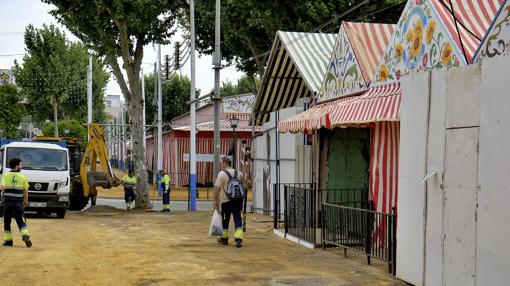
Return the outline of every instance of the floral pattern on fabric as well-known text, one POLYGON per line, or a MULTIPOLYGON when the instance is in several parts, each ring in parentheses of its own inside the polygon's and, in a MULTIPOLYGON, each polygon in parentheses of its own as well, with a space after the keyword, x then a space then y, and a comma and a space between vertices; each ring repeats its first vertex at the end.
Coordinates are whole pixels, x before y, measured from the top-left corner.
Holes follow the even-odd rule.
POLYGON ((431 6, 427 0, 416 0, 409 1, 400 19, 390 42, 374 76, 375 81, 374 84, 384 84, 399 80, 404 76, 414 71, 429 69, 450 68, 459 66, 463 63, 461 53, 456 50, 450 37, 445 31, 443 27, 439 25, 439 21, 431 8, 431 6))

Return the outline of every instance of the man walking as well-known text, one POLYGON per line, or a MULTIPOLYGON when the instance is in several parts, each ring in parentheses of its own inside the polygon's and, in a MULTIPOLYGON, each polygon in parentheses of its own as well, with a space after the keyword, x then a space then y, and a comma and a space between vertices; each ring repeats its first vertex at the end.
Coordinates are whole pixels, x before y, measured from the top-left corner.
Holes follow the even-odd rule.
POLYGON ((21 169, 21 160, 17 158, 13 158, 9 162, 10 171, 2 176, 2 179, 0 185, 0 189, 3 194, 4 218, 4 239, 3 246, 13 246, 13 238, 11 230, 11 221, 13 217, 16 221, 22 237, 22 239, 28 248, 32 246, 24 214, 24 207, 28 207, 28 193, 29 185, 25 176, 20 173, 21 169))
POLYGON ((234 236, 236 245, 238 248, 242 247, 243 235, 243 230, 241 213, 243 205, 244 189, 241 182, 244 182, 244 175, 231 167, 231 159, 227 157, 223 157, 221 160, 221 170, 218 174, 214 187, 214 208, 222 215, 223 233, 217 240, 221 244, 228 245, 228 232, 230 217, 233 215, 235 227, 235 232, 234 236))
POLYGON ((137 180, 134 174, 134 170, 130 170, 129 173, 122 178, 122 183, 124 187, 125 197, 126 208, 129 212, 133 207, 133 202, 134 202, 136 198, 135 191, 134 192, 137 182, 137 180))
POLYGON ((168 175, 165 171, 161 170, 160 171, 161 180, 160 183, 163 194, 162 198, 163 208, 161 212, 170 212, 170 179, 168 175))

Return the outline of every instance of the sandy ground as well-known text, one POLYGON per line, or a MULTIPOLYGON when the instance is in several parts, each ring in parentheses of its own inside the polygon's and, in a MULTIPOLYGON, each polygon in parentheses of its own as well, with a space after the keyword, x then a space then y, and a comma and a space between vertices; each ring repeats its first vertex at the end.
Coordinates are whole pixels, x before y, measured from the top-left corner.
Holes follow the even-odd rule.
POLYGON ((367 266, 361 258, 344 258, 339 249, 321 250, 311 250, 282 239, 272 233, 270 218, 258 215, 249 215, 245 246, 239 250, 233 246, 220 246, 207 234, 210 217, 210 212, 174 212, 170 214, 137 212, 88 212, 71 213, 64 219, 28 217, 28 222, 34 246, 29 249, 24 247, 15 231, 15 248, 0 247, 0 285, 162 285, 377 285, 407 285, 386 273, 384 263, 377 266, 367 266))

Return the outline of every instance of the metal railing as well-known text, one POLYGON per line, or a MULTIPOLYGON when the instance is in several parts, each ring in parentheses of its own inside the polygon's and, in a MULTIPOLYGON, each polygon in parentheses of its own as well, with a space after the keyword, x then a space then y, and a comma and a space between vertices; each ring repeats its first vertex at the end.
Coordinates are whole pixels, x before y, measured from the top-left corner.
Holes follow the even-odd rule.
POLYGON ((284 215, 285 233, 293 236, 314 245, 318 244, 317 241, 318 213, 318 206, 317 202, 321 202, 319 190, 312 188, 308 188, 286 185, 284 187, 284 215))
MULTIPOLYGON (((348 202, 350 203, 357 202, 363 202, 365 203, 369 201, 368 194, 368 188, 346 189, 348 188, 339 189, 335 189, 329 188, 322 191, 326 194, 326 202, 333 204, 340 204, 348 202)), ((350 205, 354 207, 356 206, 350 205)))
POLYGON ((315 184, 311 183, 282 183, 276 184, 276 182, 273 186, 273 208, 268 210, 264 210, 265 213, 270 214, 272 211, 273 217, 273 224, 274 229, 278 229, 280 224, 284 223, 285 217, 285 207, 284 203, 285 199, 284 191, 284 187, 287 186, 299 187, 313 189, 315 188, 315 184))
POLYGON ((373 211, 371 202, 368 205, 368 209, 348 206, 360 202, 345 202, 340 204, 323 203, 321 209, 322 230, 321 234, 322 245, 324 248, 332 245, 344 248, 344 254, 347 255, 347 249, 351 249, 362 253, 366 255, 368 264, 370 264, 371 257, 387 262, 389 267, 389 272, 395 274, 396 248, 396 217, 395 210, 391 213, 384 213, 373 211))

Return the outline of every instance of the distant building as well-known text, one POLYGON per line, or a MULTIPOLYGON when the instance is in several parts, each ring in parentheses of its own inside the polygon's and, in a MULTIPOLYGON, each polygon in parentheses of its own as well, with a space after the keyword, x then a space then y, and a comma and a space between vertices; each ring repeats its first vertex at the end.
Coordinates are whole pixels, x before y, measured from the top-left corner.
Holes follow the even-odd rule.
POLYGON ((104 126, 111 163, 115 168, 124 169, 127 155, 130 148, 130 139, 127 135, 127 129, 121 124, 126 124, 125 111, 125 105, 120 95, 107 95, 104 99, 105 110, 104 110, 107 115, 107 124, 119 124, 115 126, 104 126))
POLYGON ((0 69, 0 84, 9 83, 14 83, 14 78, 12 70, 8 69, 0 69))
POLYGON ((122 116, 122 112, 124 109, 124 103, 121 98, 120 95, 106 95, 104 99, 105 109, 105 113, 109 115, 109 121, 114 121, 114 119, 116 119, 120 122, 122 116))

